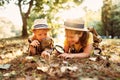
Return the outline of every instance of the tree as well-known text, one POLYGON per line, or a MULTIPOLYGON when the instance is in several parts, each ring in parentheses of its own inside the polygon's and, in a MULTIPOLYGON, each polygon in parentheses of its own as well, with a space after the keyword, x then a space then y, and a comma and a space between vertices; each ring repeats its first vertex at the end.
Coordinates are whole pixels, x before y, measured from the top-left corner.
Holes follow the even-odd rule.
MULTIPOLYGON (((30 16, 31 11, 34 10, 41 13, 41 16, 44 17, 47 15, 48 20, 49 19, 52 19, 53 18, 55 13, 61 8, 63 8, 62 5, 64 3, 69 2, 67 1, 72 1, 76 3, 76 4, 80 4, 83 0, 16 0, 15 4, 18 5, 22 19, 23 24, 22 27, 22 37, 27 37, 28 35, 27 28, 28 22, 27 21, 30 16), (47 11, 44 10, 44 6, 48 6, 50 9, 47 11), (24 7, 26 7, 27 5, 27 10, 28 11, 24 12, 24 7)), ((0 2, 0 6, 1 5, 5 4, 6 1, 8 3, 13 0, 1 0, 0 2)))
POLYGON ((118 36, 119 38, 120 34, 120 14, 119 16, 120 12, 120 6, 119 5, 120 1, 116 2, 118 3, 115 2, 115 3, 111 0, 104 0, 104 5, 102 9, 102 19, 104 30, 106 36, 111 36, 111 38, 115 38, 113 37, 118 36))
POLYGON ((29 5, 28 9, 26 13, 23 13, 22 8, 22 4, 25 4, 25 0, 24 2, 24 0, 18 0, 18 4, 21 16, 22 16, 23 27, 22 28, 22 36, 24 37, 28 37, 27 28, 27 20, 29 16, 31 8, 32 8, 33 4, 33 0, 30 1, 26 3, 27 4, 29 4, 29 5))
POLYGON ((56 17, 56 13, 57 13, 66 9, 71 9, 69 8, 74 7, 76 6, 72 6, 69 4, 66 3, 72 2, 77 4, 78 5, 79 5, 84 1, 82 0, 77 1, 79 0, 57 0, 53 1, 55 0, 49 0, 51 1, 43 2, 44 3, 38 2, 37 5, 38 6, 33 9, 36 13, 37 12, 38 15, 39 13, 38 18, 47 18, 48 20, 48 22, 52 28, 51 33, 50 31, 50 35, 53 37, 56 37, 56 35, 58 31, 56 31, 57 29, 60 25, 57 23, 56 22, 60 19, 57 15, 56 17))
MULTIPOLYGON (((34 0, 29 0, 31 1, 25 0, 16 0, 15 4, 18 5, 19 9, 22 19, 22 24, 23 22, 22 29, 22 37, 27 37, 28 36, 27 29, 27 20, 29 17, 30 12, 32 8, 34 0), (28 8, 26 12, 23 11, 23 6, 25 6, 28 5, 28 8)), ((0 3, 1 7, 2 6, 7 3, 9 3, 13 0, 2 0, 0 3)))
POLYGON ((111 27, 109 31, 110 31, 110 34, 112 38, 115 38, 113 37, 118 36, 119 39, 120 35, 120 14, 119 16, 120 12, 120 8, 119 3, 118 4, 114 4, 112 7, 111 16, 110 23, 111 27))
POLYGON ((103 0, 102 14, 102 21, 104 29, 104 33, 108 38, 109 34, 109 28, 111 25, 110 24, 111 12, 112 0, 103 0))

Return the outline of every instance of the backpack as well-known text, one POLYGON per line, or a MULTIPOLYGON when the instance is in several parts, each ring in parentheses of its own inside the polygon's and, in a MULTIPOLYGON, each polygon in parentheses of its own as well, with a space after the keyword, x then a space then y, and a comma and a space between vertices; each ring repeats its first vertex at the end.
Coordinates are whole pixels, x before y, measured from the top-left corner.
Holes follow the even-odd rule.
POLYGON ((97 48, 99 47, 99 43, 102 42, 102 39, 97 32, 93 27, 91 27, 87 29, 93 34, 93 43, 94 41, 93 45, 96 49, 97 48))

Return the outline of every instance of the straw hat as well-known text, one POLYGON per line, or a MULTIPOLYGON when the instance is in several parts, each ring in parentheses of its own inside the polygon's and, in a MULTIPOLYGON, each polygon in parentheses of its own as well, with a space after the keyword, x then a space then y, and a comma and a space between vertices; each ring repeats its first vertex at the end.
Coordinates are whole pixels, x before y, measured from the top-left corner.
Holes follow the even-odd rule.
POLYGON ((33 26, 33 30, 36 29, 50 29, 48 26, 46 19, 36 19, 34 22, 33 26))
POLYGON ((64 25, 65 29, 75 30, 80 31, 87 31, 89 30, 85 27, 84 23, 85 23, 83 19, 79 18, 81 19, 66 19, 66 22, 65 20, 64 25))

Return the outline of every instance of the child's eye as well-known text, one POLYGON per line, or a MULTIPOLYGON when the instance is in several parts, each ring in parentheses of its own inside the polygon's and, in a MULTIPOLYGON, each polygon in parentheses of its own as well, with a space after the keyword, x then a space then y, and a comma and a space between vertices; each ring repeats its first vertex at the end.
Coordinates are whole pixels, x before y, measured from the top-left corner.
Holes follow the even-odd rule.
POLYGON ((42 34, 39 34, 40 37, 42 34))
POLYGON ((43 34, 46 35, 47 35, 47 33, 43 34))
POLYGON ((73 38, 73 36, 64 36, 67 38, 73 38))

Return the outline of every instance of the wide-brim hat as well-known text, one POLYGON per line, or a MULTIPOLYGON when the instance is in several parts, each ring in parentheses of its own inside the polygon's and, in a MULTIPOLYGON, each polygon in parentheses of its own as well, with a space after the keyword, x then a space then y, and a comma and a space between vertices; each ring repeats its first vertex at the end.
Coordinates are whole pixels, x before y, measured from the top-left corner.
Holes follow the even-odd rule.
POLYGON ((89 30, 85 27, 85 23, 83 19, 79 18, 80 19, 66 19, 64 23, 64 28, 67 29, 81 31, 87 31, 89 30))
POLYGON ((33 30, 38 29, 49 29, 47 30, 52 29, 48 26, 47 21, 46 19, 36 19, 34 22, 33 26, 33 30))

